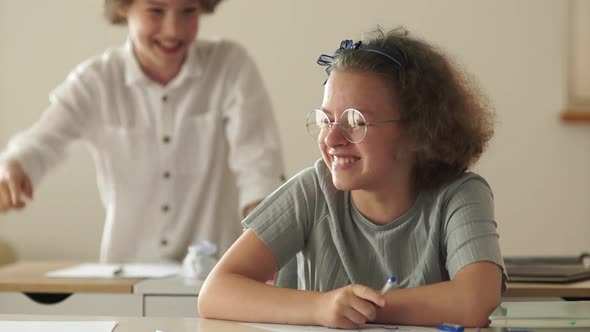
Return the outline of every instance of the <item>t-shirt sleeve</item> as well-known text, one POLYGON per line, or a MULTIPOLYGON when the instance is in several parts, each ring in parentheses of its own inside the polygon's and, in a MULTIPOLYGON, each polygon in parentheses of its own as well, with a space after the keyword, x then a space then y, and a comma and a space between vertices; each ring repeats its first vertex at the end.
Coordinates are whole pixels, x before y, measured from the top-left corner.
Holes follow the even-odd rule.
POLYGON ((458 271, 464 267, 475 262, 486 261, 495 263, 502 268, 503 275, 502 286, 502 292, 505 291, 507 278, 499 243, 499 236, 497 230, 497 224, 495 220, 493 194, 491 189, 483 178, 474 175, 468 177, 464 180, 454 184, 447 192, 448 198, 442 215, 445 221, 444 234, 447 258, 446 265, 450 278, 453 279, 458 271))
POLYGON ((306 237, 310 230, 314 219, 313 212, 315 208, 316 197, 320 191, 316 176, 313 168, 309 168, 296 175, 266 198, 252 213, 241 222, 245 229, 251 229, 270 249, 279 267, 283 266, 300 251, 304 248, 306 237))

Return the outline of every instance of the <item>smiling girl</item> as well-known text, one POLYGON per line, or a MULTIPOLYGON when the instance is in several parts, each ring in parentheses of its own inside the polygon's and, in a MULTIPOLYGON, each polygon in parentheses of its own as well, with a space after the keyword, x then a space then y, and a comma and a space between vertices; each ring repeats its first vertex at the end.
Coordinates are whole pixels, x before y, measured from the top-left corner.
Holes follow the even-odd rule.
POLYGON ((371 322, 417 325, 434 325, 449 322, 470 326, 486 326, 489 315, 498 304, 506 279, 496 228, 492 191, 484 178, 468 170, 480 156, 492 134, 492 114, 481 97, 442 52, 399 28, 387 33, 377 30, 374 37, 360 42, 344 41, 333 55, 322 55, 317 63, 329 66, 321 107, 309 113, 306 120, 307 130, 318 143, 323 159, 296 175, 264 201, 243 221, 246 231, 221 259, 206 281, 199 295, 199 312, 204 317, 246 321, 352 328, 371 322), (299 289, 280 288, 265 284, 266 280, 289 262, 296 255, 299 289), (384 294, 379 291, 390 276, 395 276, 399 287, 384 294))

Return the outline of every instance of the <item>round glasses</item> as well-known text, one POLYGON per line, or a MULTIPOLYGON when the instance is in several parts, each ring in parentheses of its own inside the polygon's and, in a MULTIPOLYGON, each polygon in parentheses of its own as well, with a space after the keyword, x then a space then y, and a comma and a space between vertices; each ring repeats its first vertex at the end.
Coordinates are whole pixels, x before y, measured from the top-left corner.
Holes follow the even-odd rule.
POLYGON ((342 135, 350 142, 356 144, 361 142, 365 137, 368 130, 368 126, 372 126, 387 123, 396 122, 400 119, 395 119, 371 122, 367 122, 361 112, 355 109, 351 108, 344 111, 340 117, 340 121, 330 121, 326 113, 320 110, 313 110, 307 115, 306 122, 306 127, 309 134, 313 137, 318 139, 318 142, 324 141, 327 135, 331 130, 333 125, 339 125, 342 135))

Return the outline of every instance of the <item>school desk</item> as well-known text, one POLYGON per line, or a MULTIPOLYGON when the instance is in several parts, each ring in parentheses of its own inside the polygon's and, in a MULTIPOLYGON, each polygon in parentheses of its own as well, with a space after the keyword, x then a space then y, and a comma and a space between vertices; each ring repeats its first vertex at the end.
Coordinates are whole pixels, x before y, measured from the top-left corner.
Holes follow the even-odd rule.
POLYGON ((135 279, 114 278, 110 279, 100 278, 50 278, 45 276, 46 272, 76 265, 79 262, 18 262, 0 267, 0 312, 15 314, 25 313, 30 314, 59 314, 137 316, 142 316, 142 295, 133 294, 133 286, 142 279, 135 279))
MULTIPOLYGON (((184 317, 194 317, 194 312, 196 309, 196 299, 203 282, 197 280, 192 282, 178 278, 172 278, 168 279, 151 279, 141 281, 134 286, 134 292, 143 295, 145 306, 144 310, 145 316, 163 316, 161 315, 184 317)), ((507 283, 507 291, 504 297, 504 301, 519 300, 526 299, 530 301, 536 301, 561 299, 572 300, 590 300, 590 280, 577 282, 565 284, 532 283, 512 282, 507 283)))
POLYGON ((171 317, 198 317, 197 298, 199 292, 204 282, 203 280, 197 280, 178 277, 170 277, 172 278, 154 279, 146 279, 139 282, 134 285, 134 293, 143 297, 143 316, 158 317, 164 316, 171 317))
POLYGON ((22 314, 20 313, 32 314, 105 315, 130 316, 160 316, 197 317, 197 296, 203 282, 180 278, 158 279, 104 278, 46 278, 45 273, 55 270, 77 265, 81 262, 68 262, 24 261, 0 267, 0 313, 22 314))
MULTIPOLYGON (((267 332, 270 330, 257 327, 247 326, 238 322, 197 318, 169 318, 164 317, 160 318, 151 317, 93 316, 52 316, 30 315, 14 315, 0 314, 0 321, 77 321, 83 328, 84 322, 101 321, 115 321, 118 323, 112 332, 135 332, 139 331, 152 332, 158 331, 167 332, 224 332, 228 331, 237 332, 267 332)), ((289 326, 283 331, 350 331, 348 330, 337 330, 314 327, 294 326, 289 326)), ((502 328, 485 328, 479 329, 467 328, 464 332, 503 332, 502 328)), ((537 332, 563 332, 563 329, 533 329, 537 332)), ((378 332, 387 330, 371 328, 360 331, 378 332)), ((566 329, 573 332, 590 331, 590 329, 566 329)), ((438 331, 433 328, 432 331, 438 331)))
MULTIPOLYGON (((178 278, 156 279, 138 279, 116 278, 111 279, 71 278, 53 278, 45 277, 46 272, 79 264, 79 262, 28 262, 24 261, 0 267, 0 313, 91 315, 140 316, 157 317, 165 316, 178 317, 198 317, 197 306, 197 298, 202 282, 178 278)), ((508 301, 512 298, 526 298, 530 300, 550 298, 560 298, 573 299, 590 298, 590 280, 569 284, 508 283, 504 300, 508 301)))

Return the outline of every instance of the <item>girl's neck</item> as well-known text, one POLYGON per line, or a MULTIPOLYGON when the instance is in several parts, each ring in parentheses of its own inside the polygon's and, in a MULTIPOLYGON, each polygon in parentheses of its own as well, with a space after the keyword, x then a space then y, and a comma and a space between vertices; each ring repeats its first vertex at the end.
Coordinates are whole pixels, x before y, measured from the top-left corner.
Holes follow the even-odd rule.
POLYGON ((418 193, 411 181, 410 178, 406 178, 402 183, 398 183, 394 186, 390 186, 387 190, 376 190, 372 191, 366 190, 355 190, 351 192, 352 199, 357 209, 368 219, 376 225, 383 225, 391 223, 398 218, 412 207, 416 200, 418 193))

